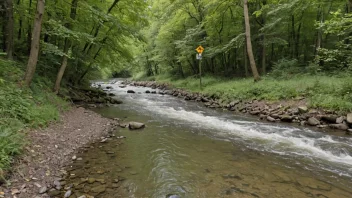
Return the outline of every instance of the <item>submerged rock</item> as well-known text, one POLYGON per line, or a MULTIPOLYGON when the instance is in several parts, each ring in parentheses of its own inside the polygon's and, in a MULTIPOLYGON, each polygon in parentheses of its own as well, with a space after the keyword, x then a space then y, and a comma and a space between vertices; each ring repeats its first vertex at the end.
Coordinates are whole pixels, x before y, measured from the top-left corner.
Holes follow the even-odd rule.
POLYGON ((172 194, 168 194, 167 196, 166 194, 166 198, 182 198, 178 195, 172 194))
POLYGON ((347 124, 342 123, 340 124, 330 124, 329 127, 335 129, 341 130, 345 130, 345 131, 349 129, 347 128, 349 128, 347 124))
POLYGON ((47 190, 48 190, 46 186, 43 187, 39 189, 39 194, 43 194, 47 192, 47 190))
POLYGON ((128 90, 127 93, 134 93, 136 92, 132 90, 128 90))
POLYGON ((129 129, 133 130, 140 129, 141 129, 145 127, 145 124, 144 123, 134 122, 130 122, 129 125, 129 129))
POLYGON ((64 198, 69 198, 71 196, 72 192, 73 191, 69 190, 65 193, 64 198))
POLYGON ((104 185, 101 185, 91 188, 90 192, 91 190, 91 192, 99 194, 105 192, 106 190, 106 186, 104 185))

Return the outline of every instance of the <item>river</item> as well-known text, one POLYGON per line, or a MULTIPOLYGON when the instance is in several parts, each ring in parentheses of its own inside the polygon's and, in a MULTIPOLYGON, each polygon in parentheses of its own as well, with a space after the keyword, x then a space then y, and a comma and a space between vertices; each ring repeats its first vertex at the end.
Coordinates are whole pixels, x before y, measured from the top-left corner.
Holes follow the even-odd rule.
POLYGON ((333 197, 339 198, 346 197, 352 197, 352 139, 346 136, 338 136, 333 134, 281 123, 271 123, 258 121, 257 117, 242 115, 237 115, 231 112, 206 108, 202 103, 191 102, 172 96, 144 93, 151 88, 133 87, 120 88, 120 81, 115 84, 102 84, 103 87, 112 86, 113 88, 110 92, 115 94, 118 99, 122 100, 124 104, 96 109, 102 115, 113 118, 117 117, 129 121, 136 121, 146 123, 147 128, 137 131, 131 131, 127 129, 122 129, 117 132, 116 136, 126 136, 124 140, 112 140, 105 144, 96 143, 81 154, 83 161, 74 163, 71 168, 72 182, 89 177, 104 179, 104 182, 89 186, 76 187, 76 191, 89 192, 91 188, 96 188, 103 184, 103 190, 95 189, 99 193, 98 197, 135 197, 170 198, 183 197, 187 198, 200 197, 333 197), (117 186, 113 184, 113 179, 120 179, 117 186), (126 90, 134 90, 137 94, 128 94, 126 90))

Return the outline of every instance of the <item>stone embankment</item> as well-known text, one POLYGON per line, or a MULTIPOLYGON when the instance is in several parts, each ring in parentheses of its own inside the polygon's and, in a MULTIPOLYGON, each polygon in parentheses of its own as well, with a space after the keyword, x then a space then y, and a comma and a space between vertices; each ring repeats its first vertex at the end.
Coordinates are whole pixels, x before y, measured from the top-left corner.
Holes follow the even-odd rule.
POLYGON ((250 114, 258 117, 262 120, 265 120, 269 122, 278 122, 297 123, 303 126, 307 125, 322 128, 328 128, 346 131, 346 134, 352 134, 352 113, 345 115, 332 111, 317 109, 311 109, 307 107, 305 99, 301 98, 297 100, 287 101, 283 101, 275 103, 271 103, 264 101, 255 100, 245 101, 241 100, 225 101, 213 96, 209 96, 199 93, 194 93, 179 89, 172 88, 168 83, 147 82, 143 81, 137 82, 126 82, 123 83, 133 86, 149 87, 153 89, 152 91, 146 91, 146 93, 154 94, 169 95, 176 97, 183 98, 184 100, 191 101, 202 102, 207 108, 220 108, 235 112, 250 114), (159 89, 158 93, 154 89, 159 89))

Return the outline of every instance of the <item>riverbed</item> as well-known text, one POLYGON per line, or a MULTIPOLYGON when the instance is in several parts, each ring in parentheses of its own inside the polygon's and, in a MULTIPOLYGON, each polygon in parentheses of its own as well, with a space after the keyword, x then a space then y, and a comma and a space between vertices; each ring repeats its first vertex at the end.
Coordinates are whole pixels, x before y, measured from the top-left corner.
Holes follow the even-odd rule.
POLYGON ((276 123, 261 122, 257 118, 244 115, 238 115, 224 110, 207 108, 201 103, 185 101, 181 98, 164 95, 144 93, 151 88, 123 86, 120 81, 113 84, 103 83, 101 88, 112 87, 109 92, 114 94, 123 104, 94 109, 95 111, 109 118, 121 118, 122 122, 135 121, 146 123, 146 128, 138 131, 131 131, 127 129, 121 129, 107 142, 103 144, 98 142, 88 147, 79 155, 83 160, 73 163, 68 171, 73 177, 65 182, 77 184, 74 190, 77 196, 96 190, 93 194, 97 197, 151 197, 155 198, 176 197, 334 197, 352 197, 352 139, 348 137, 301 127, 276 123), (128 94, 126 90, 134 90, 136 94, 128 94), (80 182, 90 178, 91 182, 80 182), (126 137, 119 139, 115 137, 126 137))

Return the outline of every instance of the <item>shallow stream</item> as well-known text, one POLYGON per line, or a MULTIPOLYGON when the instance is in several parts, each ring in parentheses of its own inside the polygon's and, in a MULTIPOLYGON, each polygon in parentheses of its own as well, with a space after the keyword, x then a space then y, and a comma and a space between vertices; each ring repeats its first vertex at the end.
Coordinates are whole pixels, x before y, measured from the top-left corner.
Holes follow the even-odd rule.
POLYGON ((74 184, 74 191, 76 196, 86 193, 100 197, 150 197, 154 198, 177 197, 193 198, 228 197, 352 197, 352 139, 346 136, 325 132, 316 131, 291 125, 276 124, 258 121, 257 117, 238 115, 225 111, 205 108, 202 103, 190 102, 171 96, 144 93, 151 88, 133 87, 120 88, 121 84, 117 82, 116 84, 103 84, 102 87, 113 86, 112 92, 118 99, 123 100, 123 104, 109 107, 99 108, 95 110, 107 117, 120 118, 127 122, 134 121, 146 123, 147 127, 143 130, 133 131, 126 129, 121 129, 114 135, 127 137, 123 139, 112 138, 106 143, 96 143, 84 149, 79 156, 83 160, 74 162, 68 170, 71 178, 65 182, 74 184), (127 90, 134 90, 137 94, 127 94, 127 90))

